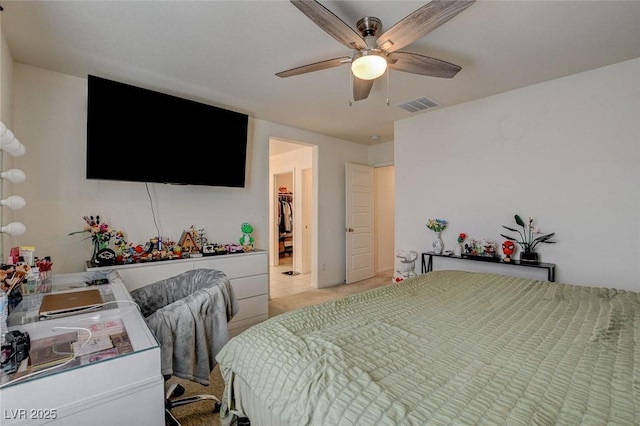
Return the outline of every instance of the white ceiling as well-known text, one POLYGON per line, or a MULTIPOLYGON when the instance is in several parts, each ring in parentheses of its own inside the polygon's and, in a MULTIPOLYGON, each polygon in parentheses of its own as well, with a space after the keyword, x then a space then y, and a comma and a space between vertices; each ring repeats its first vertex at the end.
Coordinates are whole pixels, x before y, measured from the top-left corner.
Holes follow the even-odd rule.
MULTIPOLYGON (((369 97, 350 106, 351 91, 348 65, 287 78, 275 77, 276 72, 323 60, 350 55, 350 51, 318 27, 289 2, 284 0, 240 1, 0 1, 2 30, 15 61, 83 78, 92 74, 246 113, 252 117, 368 145, 393 140, 393 121, 413 116, 395 105, 424 95, 448 106, 627 60, 640 57, 640 1, 496 1, 480 0, 448 22, 402 50, 437 58, 462 66, 462 71, 452 79, 441 79, 392 71, 376 81, 369 97), (372 140, 370 135, 379 135, 379 140, 372 140)), ((322 4, 355 29, 356 22, 366 15, 382 19, 384 31, 427 1, 322 1, 322 4)))

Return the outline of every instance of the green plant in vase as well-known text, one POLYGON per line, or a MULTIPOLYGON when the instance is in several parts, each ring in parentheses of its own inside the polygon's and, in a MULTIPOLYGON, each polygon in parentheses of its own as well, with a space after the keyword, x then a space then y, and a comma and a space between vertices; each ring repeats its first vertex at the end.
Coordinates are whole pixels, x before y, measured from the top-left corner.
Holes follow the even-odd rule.
POLYGON ((523 262, 532 263, 539 263, 539 258, 538 254, 535 250, 539 244, 551 244, 557 242, 551 240, 555 235, 555 233, 542 234, 534 224, 534 219, 530 216, 526 224, 518 214, 514 216, 516 224, 522 227, 523 231, 502 225, 506 229, 519 235, 520 239, 515 238, 504 234, 499 234, 503 237, 519 244, 521 248, 520 260, 523 262))

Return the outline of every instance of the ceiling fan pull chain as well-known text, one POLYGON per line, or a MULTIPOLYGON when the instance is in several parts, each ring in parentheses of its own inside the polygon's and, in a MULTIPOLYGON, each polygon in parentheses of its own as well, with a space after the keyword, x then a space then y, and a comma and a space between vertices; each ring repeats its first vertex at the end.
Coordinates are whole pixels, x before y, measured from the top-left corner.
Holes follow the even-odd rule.
POLYGON ((390 85, 390 70, 387 70, 386 77, 387 89, 387 93, 386 106, 389 107, 390 105, 389 87, 390 85))
MULTIPOLYGON (((350 93, 353 93, 353 89, 354 79, 353 73, 352 73, 350 68, 349 67, 348 73, 349 77, 349 81, 350 93)), ((353 97, 350 97, 349 100, 349 106, 352 107, 353 103, 353 97)))

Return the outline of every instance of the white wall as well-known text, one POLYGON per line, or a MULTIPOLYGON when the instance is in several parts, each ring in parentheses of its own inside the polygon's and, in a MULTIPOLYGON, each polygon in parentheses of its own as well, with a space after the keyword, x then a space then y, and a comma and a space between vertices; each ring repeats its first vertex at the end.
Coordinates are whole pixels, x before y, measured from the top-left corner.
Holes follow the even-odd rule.
POLYGON ((394 142, 386 142, 375 145, 369 147, 369 165, 376 167, 387 166, 394 164, 394 142))
MULTIPOLYGON (((445 218, 451 224, 443 234, 446 249, 453 249, 458 232, 465 232, 473 239, 491 238, 502 244, 502 225, 515 226, 513 215, 533 216, 542 232, 556 232, 557 244, 543 245, 538 249, 542 261, 557 263, 556 280, 572 284, 605 286, 640 291, 640 58, 456 106, 437 110, 397 122, 395 126, 396 209, 396 247, 428 252, 434 234, 424 226, 428 218, 445 218)), ((458 261, 445 266, 465 268, 478 263, 458 261)), ((435 270, 444 263, 435 258, 435 270)))
MULTIPOLYGON (((27 200, 27 206, 14 215, 27 226, 27 234, 16 239, 15 245, 35 245, 37 256, 52 256, 55 274, 82 271, 90 253, 90 244, 79 235, 71 236, 66 234, 83 228, 82 215, 100 214, 111 226, 125 231, 130 241, 142 243, 157 234, 154 219, 163 236, 178 239, 182 231, 192 225, 206 230, 210 242, 237 242, 241 235, 240 226, 245 220, 253 225, 256 248, 268 248, 268 207, 269 203, 268 144, 270 136, 315 145, 318 150, 319 187, 318 248, 315 261, 327 264, 327 270, 318 273, 318 286, 323 287, 344 282, 345 273, 344 212, 344 162, 367 164, 368 147, 260 120, 250 119, 248 155, 248 176, 246 188, 224 188, 149 184, 155 214, 154 218, 145 185, 141 183, 90 181, 84 178, 86 125, 86 80, 20 64, 13 64, 13 100, 14 130, 27 149, 27 155, 16 159, 16 166, 24 170, 28 178, 21 186, 20 192, 27 200)), ((126 147, 118 145, 117 124, 114 129, 113 151, 105 154, 105 161, 112 161, 114 167, 118 167, 118 156, 127 155, 126 147)), ((214 171, 216 162, 225 159, 210 159, 210 165, 214 171)), ((147 166, 142 158, 139 166, 147 166)))

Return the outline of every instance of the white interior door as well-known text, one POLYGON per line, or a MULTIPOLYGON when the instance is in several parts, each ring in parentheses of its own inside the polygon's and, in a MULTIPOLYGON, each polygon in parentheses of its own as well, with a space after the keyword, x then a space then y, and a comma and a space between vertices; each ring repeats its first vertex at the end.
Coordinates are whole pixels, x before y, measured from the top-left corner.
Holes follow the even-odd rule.
POLYGON ((347 284, 375 276, 374 259, 374 167, 350 163, 346 163, 346 170, 346 280, 347 284))
POLYGON ((300 271, 302 273, 307 273, 311 272, 311 260, 312 222, 312 168, 302 170, 302 185, 303 189, 302 194, 302 212, 301 216, 302 224, 302 259, 300 271))

